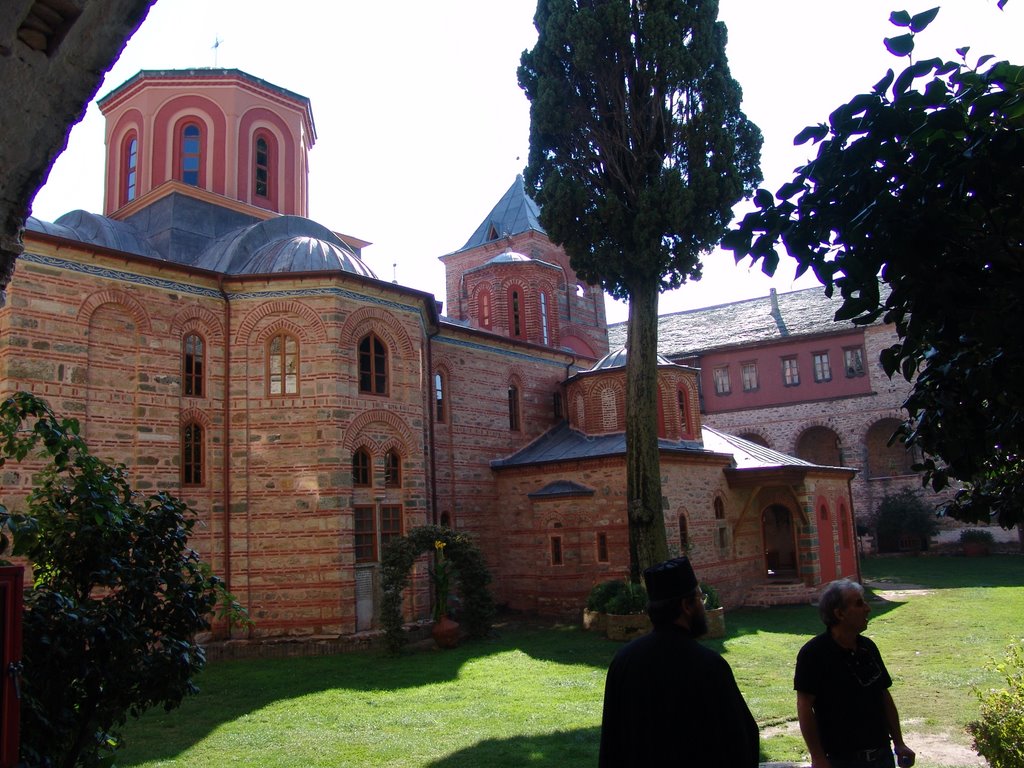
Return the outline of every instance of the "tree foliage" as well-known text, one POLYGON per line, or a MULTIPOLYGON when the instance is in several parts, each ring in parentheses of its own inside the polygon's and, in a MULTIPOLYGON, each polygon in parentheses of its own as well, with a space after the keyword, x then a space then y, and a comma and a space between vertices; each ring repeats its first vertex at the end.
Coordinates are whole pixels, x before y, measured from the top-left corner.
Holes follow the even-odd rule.
POLYGON ((900 551, 899 543, 901 538, 908 536, 916 537, 920 550, 926 550, 931 537, 938 533, 939 525, 934 509, 922 499, 919 493, 907 488, 895 493, 885 495, 874 512, 873 520, 879 551, 900 551))
MULTIPOLYGON (((838 289, 844 301, 835 318, 865 325, 881 318, 895 326, 899 341, 882 353, 881 364, 889 376, 900 374, 913 383, 899 439, 923 451, 923 481, 939 491, 955 479, 966 483, 945 511, 965 521, 996 519, 1006 528, 1018 521, 1024 497, 1024 387, 1024 337, 1014 330, 1024 311, 1024 68, 985 55, 968 64, 969 48, 959 48, 959 61, 913 60, 898 75, 891 70, 868 92, 856 96, 831 114, 828 122, 803 129, 795 143, 816 142, 818 154, 773 195, 762 188, 755 196, 756 207, 722 243, 738 260, 749 257, 772 275, 779 262, 778 243, 798 262, 797 275, 811 268, 830 296, 838 289)), ((893 13, 889 20, 902 29, 884 42, 892 54, 910 57, 916 36, 939 12, 934 9, 920 14, 893 13)))
POLYGON ((626 400, 627 488, 632 574, 666 556, 657 442, 656 361, 657 294, 701 276, 701 256, 716 246, 732 216, 732 207, 760 181, 760 133, 740 110, 741 90, 730 74, 725 53, 726 29, 717 19, 718 3, 711 0, 539 0, 535 20, 538 44, 523 54, 518 80, 531 102, 530 154, 525 176, 527 187, 541 208, 540 220, 551 239, 565 248, 574 269, 584 280, 630 302, 626 400))
POLYGON ((25 766, 86 767, 109 765, 125 720, 157 705, 171 710, 196 689, 192 679, 205 665, 204 650, 196 643, 195 633, 209 628, 211 612, 225 592, 187 543, 196 520, 184 503, 162 492, 143 499, 130 489, 123 466, 111 466, 91 455, 79 434, 77 421, 57 419, 43 401, 22 392, 0 403, 0 465, 33 457, 40 445, 49 462, 35 478, 23 513, 0 506, 3 549, 30 562, 33 582, 26 590, 23 620, 23 671, 21 679, 22 735, 21 757, 25 766))

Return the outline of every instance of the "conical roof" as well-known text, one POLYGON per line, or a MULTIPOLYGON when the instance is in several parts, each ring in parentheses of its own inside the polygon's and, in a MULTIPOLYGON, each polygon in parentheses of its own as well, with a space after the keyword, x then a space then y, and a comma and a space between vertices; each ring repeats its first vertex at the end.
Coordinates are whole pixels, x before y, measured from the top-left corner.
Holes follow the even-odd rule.
POLYGON ((542 234, 546 234, 539 222, 539 206, 526 194, 524 178, 519 174, 508 190, 480 224, 461 250, 472 248, 505 237, 532 230, 542 234))

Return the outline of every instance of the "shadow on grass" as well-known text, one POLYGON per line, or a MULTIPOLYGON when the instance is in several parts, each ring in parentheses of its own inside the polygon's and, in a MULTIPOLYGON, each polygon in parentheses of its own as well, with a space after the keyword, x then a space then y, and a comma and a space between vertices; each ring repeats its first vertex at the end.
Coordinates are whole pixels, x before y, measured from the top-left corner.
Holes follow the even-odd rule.
MULTIPOLYGON (((466 664, 500 654, 517 652, 541 661, 585 667, 601 675, 621 645, 573 626, 540 625, 514 620, 497 626, 493 637, 448 651, 418 650, 395 658, 374 652, 323 657, 215 662, 196 680, 202 692, 171 713, 151 713, 125 730, 129 747, 118 753, 118 765, 127 768, 144 762, 170 759, 182 753, 219 728, 278 702, 333 690, 371 696, 376 692, 409 689, 456 680, 466 664)), ((1024 585, 1024 558, 1010 555, 976 559, 944 557, 878 558, 865 561, 863 570, 866 580, 886 578, 895 582, 919 584, 930 589, 961 587, 1012 586, 1024 585)), ((728 656, 728 642, 758 635, 784 634, 786 653, 795 654, 796 643, 823 631, 816 606, 804 605, 759 609, 740 609, 727 611, 728 636, 723 640, 704 640, 707 645, 728 656)), ((436 765, 486 765, 491 751, 512 750, 526 757, 521 763, 544 765, 559 750, 579 750, 584 742, 596 745, 595 728, 483 742, 443 760, 436 765)), ((901 607, 900 600, 873 600, 872 615, 876 618, 901 607)))
POLYGON ((442 759, 426 764, 427 768, 478 768, 489 765, 535 766, 539 768, 572 765, 593 765, 597 763, 600 735, 600 727, 567 731, 558 731, 550 734, 526 736, 504 739, 489 739, 454 753, 442 759))
MULTIPOLYGON (((486 740, 436 761, 426 764, 426 768, 478 768, 489 765, 508 765, 552 768, 570 765, 596 765, 598 757, 600 737, 600 727, 568 731, 560 731, 549 734, 502 739, 486 740)), ((769 758, 762 747, 759 760, 765 761, 769 758)), ((685 748, 681 746, 681 755, 685 753, 685 748)))
MULTIPOLYGON (((504 653, 519 652, 536 659, 568 665, 581 665, 604 671, 620 645, 570 626, 499 624, 489 639, 465 643, 454 650, 411 650, 399 656, 370 652, 317 657, 220 661, 209 664, 196 680, 201 692, 170 713, 151 711, 125 729, 126 747, 117 753, 117 764, 122 768, 176 757, 226 723, 234 722, 277 702, 330 691, 348 691, 358 694, 409 689, 456 680, 463 668, 471 662, 504 653)), ((566 736, 568 746, 576 743, 577 735, 566 736)), ((449 764, 480 765, 485 763, 467 762, 449 764)), ((524 749, 534 737, 524 737, 524 749)))

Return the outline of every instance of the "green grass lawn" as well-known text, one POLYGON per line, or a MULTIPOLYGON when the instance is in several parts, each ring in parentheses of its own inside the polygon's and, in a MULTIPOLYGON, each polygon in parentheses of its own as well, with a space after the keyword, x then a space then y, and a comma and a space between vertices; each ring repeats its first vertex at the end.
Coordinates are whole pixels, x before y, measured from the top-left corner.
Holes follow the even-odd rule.
MULTIPOLYGON (((127 747, 117 756, 120 768, 170 766, 297 768, 357 766, 511 768, 522 766, 590 767, 596 764, 604 674, 618 644, 573 627, 538 627, 508 624, 500 626, 493 638, 448 651, 420 650, 397 658, 371 653, 297 659, 215 662, 197 679, 202 692, 171 713, 151 713, 126 728, 127 747)), ((1005 645, 1024 636, 1024 557, 998 556, 986 558, 937 557, 865 560, 862 567, 866 581, 918 585, 928 591, 875 602, 867 634, 878 643, 894 678, 894 694, 907 732, 945 736, 969 745, 963 726, 978 711, 970 686, 997 680, 982 667, 988 658, 1001 657, 1005 645)), ((728 611, 728 637, 707 643, 724 653, 763 732, 763 760, 802 760, 803 743, 790 724, 796 719, 791 669, 799 646, 822 627, 812 606, 728 611)))

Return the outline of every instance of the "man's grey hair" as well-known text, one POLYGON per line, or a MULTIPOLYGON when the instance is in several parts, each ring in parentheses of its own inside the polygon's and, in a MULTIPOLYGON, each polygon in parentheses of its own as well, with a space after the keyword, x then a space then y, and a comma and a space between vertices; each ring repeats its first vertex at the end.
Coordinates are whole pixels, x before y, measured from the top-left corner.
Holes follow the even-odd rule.
POLYGON ((818 607, 821 618, 828 629, 839 623, 839 619, 835 616, 835 611, 844 606, 844 593, 853 589, 863 596, 864 590, 862 585, 850 579, 844 578, 830 583, 819 596, 818 607))

